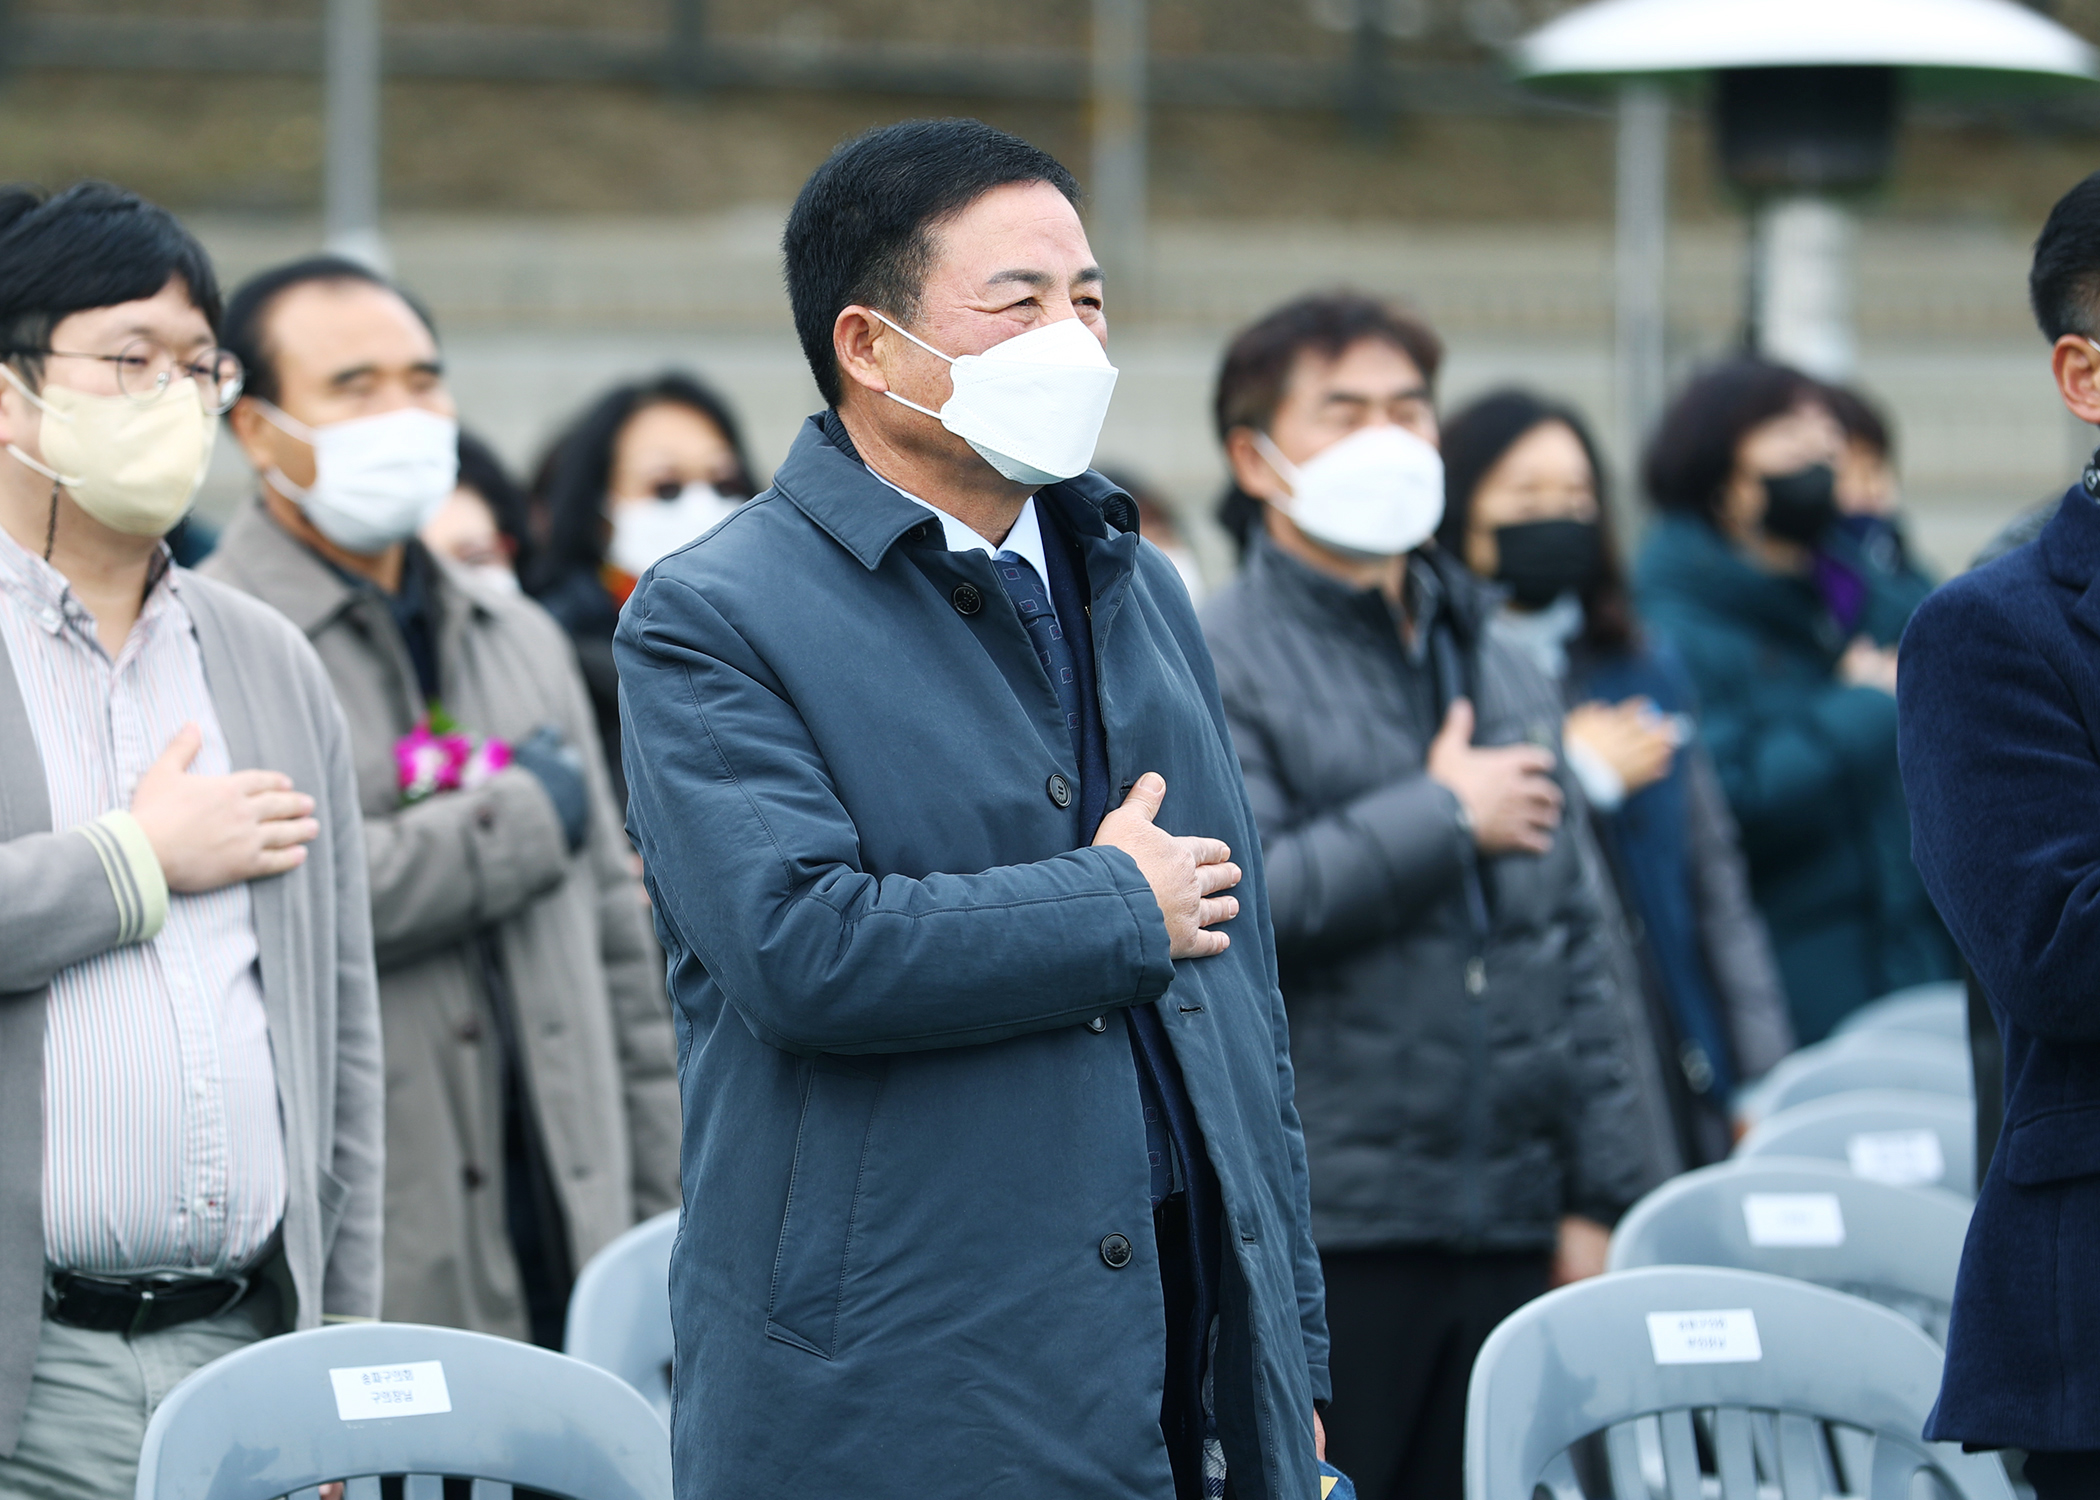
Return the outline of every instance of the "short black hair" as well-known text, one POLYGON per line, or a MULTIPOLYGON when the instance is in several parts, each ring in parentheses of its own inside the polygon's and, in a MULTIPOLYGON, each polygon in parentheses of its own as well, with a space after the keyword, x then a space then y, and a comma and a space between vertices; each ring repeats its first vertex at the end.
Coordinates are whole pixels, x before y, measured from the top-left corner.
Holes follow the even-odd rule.
POLYGON ((844 394, 834 357, 833 326, 842 309, 857 304, 879 309, 904 324, 912 323, 934 251, 933 234, 941 224, 993 189, 1015 183, 1047 182, 1076 206, 1082 197, 1077 180, 1058 160, 1032 144, 973 119, 913 120, 871 130, 842 143, 805 183, 788 217, 783 237, 784 272, 795 327, 813 376, 826 402, 835 407, 844 394))
POLYGON ((281 388, 273 352, 265 335, 270 311, 283 294, 301 285, 356 283, 370 284, 399 296, 436 339, 437 327, 427 307, 409 291, 360 261, 341 256, 325 254, 303 258, 259 272, 238 286, 227 306, 220 342, 240 359, 246 372, 245 394, 277 404, 281 388))
POLYGON ((2089 337, 2100 336, 2100 258, 2100 172, 2092 173, 2069 190, 2053 207, 2035 243, 2029 281, 2030 302, 2038 327, 2052 344, 2067 334, 2089 337))
POLYGON ((1694 514, 1711 522, 1717 518, 1742 440, 1755 428, 1804 404, 1828 404, 1823 386, 1795 368, 1744 355, 1710 366, 1696 374, 1666 411, 1644 457, 1643 476, 1650 499, 1661 510, 1694 514))
POLYGON ((1597 652, 1624 651, 1637 637, 1636 618, 1618 547, 1610 500, 1609 474, 1590 426, 1574 408, 1522 389, 1510 388, 1487 393, 1442 424, 1440 435, 1445 477, 1445 509, 1437 534, 1439 544, 1458 561, 1466 564, 1472 505, 1481 483, 1518 441, 1542 425, 1559 422, 1573 432, 1588 458, 1596 493, 1600 542, 1600 567, 1580 595, 1585 618, 1581 642, 1597 652))
MULTIPOLYGON (((1247 427, 1266 432, 1282 402, 1290 376, 1300 356, 1309 352, 1333 360, 1363 340, 1376 339, 1395 347, 1409 358, 1433 391, 1444 354, 1443 342, 1427 324, 1375 297, 1346 289, 1304 295, 1276 308, 1239 333, 1226 351, 1214 391, 1213 414, 1217 435, 1222 442, 1234 428, 1247 427)), ((1244 551, 1261 514, 1261 503, 1234 484, 1219 503, 1218 518, 1244 551)))
POLYGON ((577 570, 595 573, 605 557, 606 502, 618 439, 632 417, 644 409, 669 403, 693 410, 716 426, 736 458, 737 474, 719 489, 727 495, 745 499, 756 492, 740 427, 725 400, 696 376, 672 369, 647 380, 621 384, 598 398, 571 422, 543 456, 534 479, 533 496, 547 527, 547 546, 526 579, 529 589, 546 590, 577 570))
POLYGON ((101 181, 84 181, 53 195, 22 183, 0 187, 0 358, 11 358, 33 386, 41 379, 41 359, 56 324, 74 313, 150 298, 178 277, 216 335, 221 321, 220 289, 207 252, 174 215, 134 193, 101 181))

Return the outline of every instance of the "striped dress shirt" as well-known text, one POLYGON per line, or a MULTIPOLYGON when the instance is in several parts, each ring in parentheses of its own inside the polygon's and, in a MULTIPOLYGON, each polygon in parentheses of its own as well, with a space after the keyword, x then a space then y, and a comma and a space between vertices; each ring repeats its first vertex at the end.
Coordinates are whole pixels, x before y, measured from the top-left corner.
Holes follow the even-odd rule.
POLYGON ((43 764, 54 830, 77 830, 92 840, 110 876, 130 941, 64 970, 50 984, 45 1047, 43 1206, 46 1260, 55 1268, 129 1275, 163 1271, 218 1275, 252 1266, 267 1248, 285 1211, 286 1159, 249 890, 241 883, 204 894, 169 894, 144 836, 126 812, 138 779, 186 722, 199 725, 204 742, 191 771, 216 776, 232 769, 176 569, 157 585, 114 661, 97 639, 94 621, 59 573, 0 530, 0 642, 9 655, 43 764))

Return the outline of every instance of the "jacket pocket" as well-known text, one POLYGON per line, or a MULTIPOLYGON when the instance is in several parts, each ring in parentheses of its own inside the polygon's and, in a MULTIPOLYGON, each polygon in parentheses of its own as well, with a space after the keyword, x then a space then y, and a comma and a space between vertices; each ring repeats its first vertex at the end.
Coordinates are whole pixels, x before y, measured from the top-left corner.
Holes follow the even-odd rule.
POLYGON ((778 1247, 767 1326, 768 1336, 830 1359, 835 1352, 858 1197, 880 1082, 879 1073, 855 1058, 820 1056, 810 1061, 787 1201, 778 1247))
POLYGON ((2055 1110, 2017 1123, 2009 1128, 2000 1147, 2005 1157, 2005 1175, 2009 1181, 2024 1186, 2040 1185, 2100 1173, 2100 1105, 2055 1110))
POLYGON ((320 1241, 324 1263, 330 1255, 350 1196, 350 1187, 325 1167, 317 1169, 316 1189, 319 1212, 320 1241))

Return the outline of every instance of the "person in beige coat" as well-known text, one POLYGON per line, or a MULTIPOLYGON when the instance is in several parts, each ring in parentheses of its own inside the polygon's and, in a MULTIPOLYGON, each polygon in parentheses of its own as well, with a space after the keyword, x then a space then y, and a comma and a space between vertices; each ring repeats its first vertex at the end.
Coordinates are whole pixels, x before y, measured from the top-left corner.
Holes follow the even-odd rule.
POLYGON ((350 725, 368 856, 385 1047, 387 1146, 384 1316, 559 1343, 569 1284, 588 1256, 639 1219, 678 1205, 675 1050, 659 962, 574 656, 558 626, 529 600, 489 590, 431 554, 413 534, 452 487, 457 431, 429 319, 403 294, 354 262, 322 258, 262 273, 231 299, 224 335, 251 373, 229 425, 263 480, 261 497, 233 520, 203 571, 271 603, 306 634, 323 660, 350 725), (474 763, 444 768, 447 735, 478 747, 474 763))

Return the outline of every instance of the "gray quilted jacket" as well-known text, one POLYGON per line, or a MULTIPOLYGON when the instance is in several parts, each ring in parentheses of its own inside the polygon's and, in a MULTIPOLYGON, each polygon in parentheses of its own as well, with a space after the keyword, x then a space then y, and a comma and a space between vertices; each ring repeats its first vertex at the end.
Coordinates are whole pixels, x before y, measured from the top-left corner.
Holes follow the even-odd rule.
POLYGON ((1245 572, 1206 608, 1204 621, 1263 848, 1310 1168, 1314 1238, 1323 1250, 1410 1246, 1502 1251, 1546 1248, 1566 1212, 1612 1221, 1652 1179, 1654 1121, 1636 1084, 1635 1011, 1623 994, 1579 800, 1571 791, 1569 820, 1547 855, 1477 858, 1453 794, 1425 774, 1425 755, 1450 697, 1462 690, 1476 704, 1476 744, 1557 743, 1562 710, 1554 687, 1499 640, 1480 638, 1484 603, 1477 582, 1430 547, 1412 560, 1410 591, 1432 628, 1410 649, 1383 599, 1315 572, 1256 535, 1245 572))

